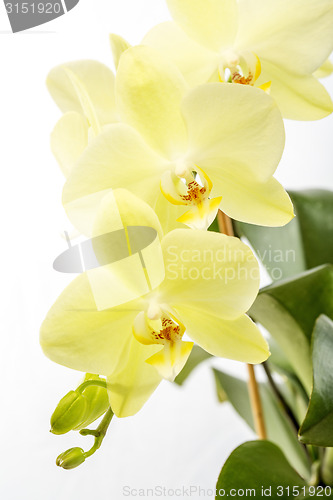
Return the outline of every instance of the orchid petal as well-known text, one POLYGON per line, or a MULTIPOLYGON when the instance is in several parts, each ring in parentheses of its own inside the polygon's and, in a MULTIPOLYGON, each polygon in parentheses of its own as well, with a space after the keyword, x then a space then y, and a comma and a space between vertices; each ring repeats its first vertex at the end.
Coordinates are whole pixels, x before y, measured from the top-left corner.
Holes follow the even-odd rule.
POLYGON ((203 85, 190 91, 184 100, 182 106, 184 115, 188 125, 190 156, 193 162, 206 172, 215 184, 214 174, 218 171, 232 173, 237 169, 240 176, 242 171, 250 172, 254 179, 267 180, 275 171, 283 153, 285 138, 283 121, 279 110, 273 99, 261 90, 246 86, 238 85, 212 83, 203 85))
POLYGON ((175 308, 180 306, 196 308, 200 311, 218 315, 225 319, 235 319, 248 310, 252 304, 258 292, 259 286, 259 273, 258 264, 250 248, 243 243, 239 239, 216 233, 190 229, 177 229, 166 235, 162 240, 166 277, 160 288, 160 303, 166 303, 175 308))
POLYGON ((264 59, 292 73, 299 74, 312 74, 329 56, 333 49, 333 0, 240 0, 239 5, 240 16, 237 46, 251 50, 257 54, 260 59, 264 59))
POLYGON ((64 291, 59 297, 48 313, 41 327, 40 338, 41 345, 46 356, 57 363, 79 371, 109 375, 121 365, 126 363, 129 353, 129 346, 132 335, 131 324, 141 308, 141 303, 139 299, 115 308, 98 312, 92 291, 86 274, 80 274, 64 291))
POLYGON ((252 177, 244 174, 239 170, 235 170, 235 172, 225 176, 219 175, 216 171, 215 182, 216 192, 222 192, 222 197, 221 208, 226 214, 235 219, 244 222, 265 226, 282 226, 288 223, 294 217, 293 206, 291 200, 281 184, 274 177, 265 182, 254 182, 252 177))
POLYGON ((88 60, 72 62, 56 67, 52 69, 48 76, 47 81, 48 90, 56 103, 63 112, 75 111, 84 115, 84 111, 81 101, 81 97, 78 93, 78 88, 73 87, 68 71, 74 75, 89 98, 91 105, 95 111, 100 125, 111 123, 117 121, 115 106, 114 84, 115 79, 112 71, 103 64, 96 61, 88 60))
POLYGON ((138 133, 128 125, 122 124, 115 124, 109 126, 105 131, 101 133, 85 151, 68 178, 63 190, 63 203, 69 217, 78 228, 80 221, 84 227, 85 218, 90 209, 91 204, 96 203, 96 198, 93 194, 100 193, 103 197, 105 190, 125 187, 135 195, 141 198, 151 205, 155 205, 161 193, 159 188, 160 178, 165 168, 166 161, 149 148, 138 133))
POLYGON ((207 49, 190 38, 173 22, 165 22, 154 27, 144 38, 142 44, 158 49, 164 57, 169 59, 176 65, 183 75, 188 84, 193 87, 200 84, 208 82, 218 66, 220 56, 214 51, 207 49))
POLYGON ((51 135, 51 149, 65 177, 68 177, 72 168, 87 146, 88 144, 88 131, 89 129, 87 121, 82 115, 76 112, 68 112, 63 115, 56 125, 51 135))
POLYGON ((114 34, 110 34, 109 37, 112 52, 113 56, 114 64, 117 70, 119 64, 120 58, 123 52, 125 52, 128 48, 132 47, 131 46, 125 39, 118 35, 114 34))
POLYGON ((180 104, 186 90, 187 86, 179 70, 166 59, 156 50, 146 46, 137 46, 126 51, 121 58, 118 69, 116 81, 116 97, 117 107, 121 118, 140 132, 151 146, 164 156, 171 157, 184 150, 187 144, 187 138, 185 124, 180 109, 180 104))
POLYGON ((146 362, 147 357, 152 355, 162 348, 159 346, 145 346, 141 344, 133 337, 129 343, 129 355, 127 363, 125 367, 108 377, 107 382, 107 386, 110 403, 113 411, 117 417, 121 418, 131 416, 137 413, 142 407, 160 383, 162 379, 155 368, 146 362))
POLYGON ((321 119, 329 115, 333 110, 333 104, 330 96, 324 87, 314 76, 310 75, 300 76, 286 71, 280 67, 274 65, 266 61, 262 61, 262 74, 259 83, 264 81, 271 80, 270 95, 274 97, 285 118, 297 120, 316 120, 321 119))
POLYGON ((238 14, 237 0, 167 0, 168 7, 174 19, 177 23, 189 36, 206 47, 217 51, 223 47, 228 46, 234 41, 237 32, 238 14))
POLYGON ((268 358, 269 354, 268 344, 255 324, 248 316, 243 315, 236 319, 229 321, 222 319, 216 315, 200 311, 192 307, 178 306, 177 310, 180 314, 186 325, 186 331, 187 335, 206 351, 215 356, 221 357, 254 364, 263 362, 268 358))

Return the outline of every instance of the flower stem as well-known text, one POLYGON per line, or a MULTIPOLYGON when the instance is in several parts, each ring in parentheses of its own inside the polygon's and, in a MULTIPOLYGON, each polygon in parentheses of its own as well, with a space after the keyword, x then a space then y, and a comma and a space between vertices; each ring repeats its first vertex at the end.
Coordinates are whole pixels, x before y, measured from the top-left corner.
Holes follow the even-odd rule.
POLYGON ((85 458, 87 458, 96 452, 100 447, 105 436, 112 419, 114 415, 112 410, 109 408, 103 418, 96 430, 84 429, 80 430, 80 434, 84 436, 91 435, 95 437, 95 441, 93 447, 89 451, 85 452, 85 458))
MULTIPOLYGON (((264 420, 263 412, 260 394, 258 385, 255 374, 254 365, 247 364, 249 377, 248 384, 248 388, 251 404, 252 411, 256 433, 260 439, 266 439, 267 437, 266 428, 264 420)), ((228 236, 235 236, 231 219, 223 212, 219 209, 217 216, 217 220, 220 233, 226 234, 228 236)))
POLYGON ((88 380, 84 382, 75 390, 81 394, 87 387, 92 386, 97 386, 105 388, 107 387, 106 382, 105 380, 88 380))

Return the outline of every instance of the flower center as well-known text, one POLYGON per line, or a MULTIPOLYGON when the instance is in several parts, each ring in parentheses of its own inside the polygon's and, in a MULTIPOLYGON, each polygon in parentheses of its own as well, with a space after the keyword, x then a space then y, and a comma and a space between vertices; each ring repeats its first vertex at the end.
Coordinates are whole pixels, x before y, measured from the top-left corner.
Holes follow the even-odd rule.
POLYGON ((185 364, 191 352, 193 346, 193 342, 183 342, 182 339, 185 331, 185 327, 178 318, 165 307, 154 303, 150 304, 147 312, 142 311, 136 317, 133 324, 133 334, 137 341, 144 345, 157 348, 154 354, 146 359, 146 363, 154 366, 161 377, 173 381, 185 364))
POLYGON ((159 307, 160 312, 160 316, 154 315, 153 320, 151 317, 151 307, 149 307, 148 312, 142 312, 138 314, 134 321, 133 328, 133 333, 136 339, 141 343, 145 345, 158 344, 165 345, 169 343, 175 343, 181 341, 185 331, 184 325, 172 315, 159 307))
POLYGON ((187 165, 182 161, 177 161, 174 166, 174 170, 165 172, 162 177, 160 186, 163 194, 168 201, 175 205, 182 205, 191 207, 189 211, 179 218, 178 221, 183 223, 194 229, 207 229, 213 221, 215 217, 222 197, 210 199, 209 196, 212 189, 212 183, 207 174, 196 165, 187 165))
POLYGON ((234 83, 253 86, 261 73, 261 64, 259 58, 254 53, 247 51, 241 53, 237 53, 231 50, 226 50, 222 55, 218 70, 219 72, 220 81, 224 83, 234 83))
POLYGON ((174 171, 168 171, 164 173, 161 179, 161 190, 165 197, 172 203, 176 205, 198 205, 208 198, 212 188, 212 184, 206 173, 197 166, 188 166, 183 162, 178 162, 175 163, 174 171))

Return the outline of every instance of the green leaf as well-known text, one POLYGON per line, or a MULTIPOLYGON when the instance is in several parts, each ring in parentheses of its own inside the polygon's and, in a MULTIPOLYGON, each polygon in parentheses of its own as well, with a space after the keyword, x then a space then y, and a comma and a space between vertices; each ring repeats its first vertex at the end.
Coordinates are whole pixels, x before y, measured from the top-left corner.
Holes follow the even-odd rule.
POLYGON ((329 263, 333 264, 333 192, 324 190, 308 190, 296 192, 289 192, 294 205, 296 217, 286 226, 278 228, 263 227, 239 222, 235 222, 236 233, 240 236, 245 236, 249 241, 266 268, 271 277, 275 281, 290 277, 317 266, 329 263))
POLYGON ((237 499, 241 496, 247 497, 276 498, 289 498, 293 496, 293 486, 301 492, 301 488, 306 486, 305 482, 290 465, 281 450, 270 441, 253 441, 244 443, 233 451, 227 460, 223 467, 217 482, 217 492, 216 499, 235 496, 237 499), (244 491, 237 496, 232 490, 237 492, 244 491), (266 495, 261 494, 264 489, 266 491, 266 495), (279 492, 284 492, 280 495, 279 496, 279 492))
MULTIPOLYGON (((309 462, 305 451, 298 441, 297 433, 290 421, 283 411, 279 403, 267 384, 260 383, 259 387, 268 439, 282 447, 285 451, 288 457, 298 471, 305 477, 309 478, 310 474, 309 462)), ((214 369, 214 373, 220 384, 223 388, 230 402, 238 413, 254 431, 254 425, 250 401, 246 382, 237 378, 214 369)))
POLYGON ((251 309, 250 314, 254 320, 264 326, 279 345, 308 394, 311 394, 312 382, 311 337, 316 318, 323 313, 333 320, 333 266, 327 265, 303 273, 297 277, 270 285, 261 291, 251 309))
POLYGON ((323 315, 319 317, 316 323, 313 334, 313 346, 312 350, 313 370, 313 389, 307 413, 300 430, 300 440, 304 443, 327 447, 333 447, 333 324, 332 320, 323 315))
POLYGON ((211 357, 211 355, 199 347, 195 345, 193 348, 189 358, 182 370, 176 378, 174 382, 178 384, 178 385, 182 385, 196 367, 202 362, 206 360, 211 357))

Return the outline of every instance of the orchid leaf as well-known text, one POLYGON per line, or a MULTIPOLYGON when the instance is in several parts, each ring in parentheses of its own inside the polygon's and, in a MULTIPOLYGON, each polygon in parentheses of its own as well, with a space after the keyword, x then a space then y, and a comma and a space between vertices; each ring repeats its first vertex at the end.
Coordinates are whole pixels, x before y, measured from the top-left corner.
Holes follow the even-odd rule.
POLYGON ((306 483, 291 466, 282 452, 276 445, 268 441, 263 440, 246 442, 234 450, 229 457, 223 467, 217 482, 217 492, 216 499, 233 496, 235 492, 242 492, 243 495, 262 498, 266 497, 279 498, 289 498, 302 492, 302 489, 306 487, 306 483))
MULTIPOLYGON (((309 477, 309 463, 304 449, 297 440, 297 433, 288 417, 284 413, 277 399, 266 384, 262 383, 259 386, 263 408, 264 420, 266 424, 268 439, 274 443, 281 446, 297 470, 305 477, 309 477)), ((242 380, 222 372, 214 369, 214 374, 220 385, 224 390, 229 401, 237 412, 254 431, 254 426, 249 396, 246 383, 242 380)))
POLYGON ((304 443, 327 447, 333 447, 333 395, 332 391, 333 383, 333 321, 326 316, 322 315, 318 319, 315 326, 313 334, 312 361, 313 359, 313 389, 307 413, 300 430, 300 440, 304 443))
POLYGON ((312 384, 311 339, 314 324, 319 315, 324 314, 333 319, 333 266, 327 265, 305 272, 291 279, 272 284, 261 291, 249 312, 254 320, 264 326, 279 345, 308 394, 311 392, 312 384))

